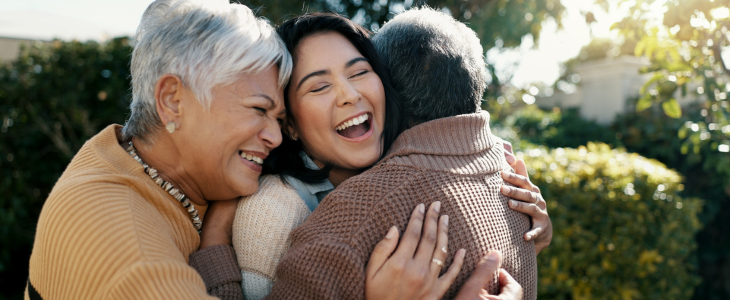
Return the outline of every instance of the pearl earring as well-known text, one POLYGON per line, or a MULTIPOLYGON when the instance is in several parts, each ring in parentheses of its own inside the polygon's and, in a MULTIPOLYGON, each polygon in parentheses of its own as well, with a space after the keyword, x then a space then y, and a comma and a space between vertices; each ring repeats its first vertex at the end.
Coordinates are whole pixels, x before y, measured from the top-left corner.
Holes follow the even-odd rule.
POLYGON ((168 122, 166 126, 166 130, 171 134, 175 132, 176 126, 174 122, 168 122))

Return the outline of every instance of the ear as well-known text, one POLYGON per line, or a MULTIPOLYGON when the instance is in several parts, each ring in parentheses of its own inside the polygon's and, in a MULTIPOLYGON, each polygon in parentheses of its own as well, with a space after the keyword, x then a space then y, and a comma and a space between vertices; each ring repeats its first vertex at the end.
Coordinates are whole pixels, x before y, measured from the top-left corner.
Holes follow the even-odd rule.
POLYGON ((177 130, 181 123, 180 119, 182 114, 181 103, 184 92, 184 87, 182 81, 178 76, 170 74, 163 74, 158 80, 155 87, 154 95, 156 104, 155 104, 158 115, 164 127, 170 122, 174 122, 177 130))
POLYGON ((298 140, 299 136, 295 126, 293 118, 291 116, 287 116, 283 122, 282 130, 290 139, 294 140, 298 140))

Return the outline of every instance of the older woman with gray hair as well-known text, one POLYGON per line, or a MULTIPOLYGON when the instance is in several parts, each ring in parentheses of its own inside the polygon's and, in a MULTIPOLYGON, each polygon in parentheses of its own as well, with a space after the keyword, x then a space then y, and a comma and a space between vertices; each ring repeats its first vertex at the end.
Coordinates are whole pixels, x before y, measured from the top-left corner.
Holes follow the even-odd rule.
POLYGON ((138 29, 131 64, 133 94, 130 117, 126 125, 110 125, 86 142, 73 159, 51 192, 40 215, 30 265, 26 299, 207 299, 209 291, 221 296, 240 295, 240 275, 225 227, 230 226, 228 208, 235 208, 238 197, 256 192, 262 159, 281 142, 279 122, 284 112, 281 88, 287 81, 292 69, 291 56, 266 20, 256 18, 248 7, 223 0, 157 0, 146 9, 138 29))
MULTIPOLYGON (((156 0, 144 13, 137 34, 131 63, 133 94, 130 117, 126 125, 110 125, 88 141, 78 152, 54 187, 41 212, 31 259, 25 299, 212 299, 211 294, 227 299, 241 299, 240 274, 231 245, 231 225, 239 197, 253 194, 258 189, 263 160, 282 140, 279 122, 285 116, 282 90, 292 71, 292 59, 283 43, 266 21, 256 18, 248 7, 223 0, 156 0)), ((402 279, 388 281, 392 285, 405 285, 402 279)))

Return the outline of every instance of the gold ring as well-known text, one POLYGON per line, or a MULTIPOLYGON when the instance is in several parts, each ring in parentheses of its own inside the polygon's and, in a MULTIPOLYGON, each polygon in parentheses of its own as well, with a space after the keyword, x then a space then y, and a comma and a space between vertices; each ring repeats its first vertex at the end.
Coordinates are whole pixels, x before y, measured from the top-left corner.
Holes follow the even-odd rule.
POLYGON ((443 265, 445 264, 441 261, 435 258, 432 258, 432 262, 440 266, 441 267, 445 266, 443 265))

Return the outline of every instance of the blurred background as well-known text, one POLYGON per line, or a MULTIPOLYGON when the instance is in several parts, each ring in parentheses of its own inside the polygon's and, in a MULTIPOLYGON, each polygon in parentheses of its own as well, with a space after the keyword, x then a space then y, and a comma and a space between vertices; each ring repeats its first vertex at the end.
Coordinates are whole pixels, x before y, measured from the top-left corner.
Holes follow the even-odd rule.
MULTIPOLYGON (((241 1, 275 24, 304 12, 331 11, 346 15, 375 32, 392 16, 411 7, 426 4, 458 18, 479 33, 491 75, 482 107, 491 113, 494 133, 514 143, 516 153, 527 161, 532 180, 539 185, 546 199, 555 230, 552 245, 539 255, 539 299, 730 299, 730 237, 726 220, 730 217, 730 109, 728 104, 730 0, 310 0, 241 1)), ((83 143, 110 123, 123 124, 128 114, 130 57, 136 25, 150 0, 23 0, 0 0, 0 286, 0 299, 21 299, 27 277, 28 262, 38 215, 57 178, 83 143)))

